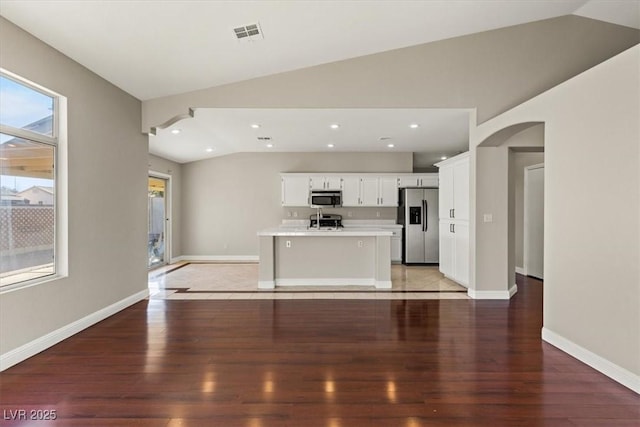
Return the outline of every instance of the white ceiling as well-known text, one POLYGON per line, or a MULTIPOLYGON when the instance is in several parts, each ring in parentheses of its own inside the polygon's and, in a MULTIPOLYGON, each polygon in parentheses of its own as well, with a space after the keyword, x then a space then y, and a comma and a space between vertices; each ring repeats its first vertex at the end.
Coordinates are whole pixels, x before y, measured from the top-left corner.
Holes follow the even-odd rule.
POLYGON ((637 0, 614 1, 558 0, 421 0, 267 1, 167 1, 145 0, 132 1, 0 0, 0 14, 139 99, 143 100, 175 94, 389 50, 583 11, 588 16, 640 28, 640 11, 637 0), (232 27, 259 22, 265 39, 241 44, 235 38, 232 27))
MULTIPOLYGON (((133 1, 0 0, 0 14, 122 89, 142 100, 171 95, 458 36, 570 14, 576 14, 640 29, 640 0, 446 0, 238 1, 192 0, 172 1, 144 0, 133 1), (233 33, 233 27, 259 22, 265 39, 252 42, 238 42, 233 33)), ((377 138, 391 135, 398 151, 423 151, 432 159, 467 149, 461 139, 468 131, 465 112, 458 110, 285 110, 199 109, 194 119, 184 120, 150 138, 150 152, 181 162, 186 162, 235 152, 268 150, 255 139, 260 133, 274 138, 272 151, 325 151, 330 140, 336 144, 334 151, 373 151, 388 150, 377 138), (344 125, 338 132, 327 133, 326 121, 336 121, 344 125), (258 133, 246 126, 252 121, 264 124, 258 133), (422 123, 416 132, 408 133, 408 122, 422 123), (167 132, 176 127, 184 128, 179 136, 167 132), (216 149, 211 154, 204 151, 208 146, 216 149)))
POLYGON ((461 109, 230 109, 202 108, 196 110, 194 119, 183 120, 167 128, 158 130, 156 136, 150 137, 149 148, 151 152, 181 163, 238 152, 372 152, 387 151, 432 153, 431 164, 439 161, 441 156, 449 156, 468 150, 469 128, 469 110, 461 109), (339 129, 331 129, 331 124, 339 124, 339 129), (269 141, 259 140, 258 137, 270 137, 269 141), (258 129, 251 128, 252 123, 260 125, 258 129), (172 134, 173 130, 180 130, 180 134, 172 134), (417 124, 418 128, 411 128, 410 124, 417 124))

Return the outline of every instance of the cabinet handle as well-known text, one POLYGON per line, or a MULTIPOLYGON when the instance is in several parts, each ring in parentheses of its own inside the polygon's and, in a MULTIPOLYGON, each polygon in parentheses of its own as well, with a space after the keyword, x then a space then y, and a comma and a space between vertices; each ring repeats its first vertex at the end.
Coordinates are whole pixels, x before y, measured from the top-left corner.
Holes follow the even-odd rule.
POLYGON ((380 198, 380 204, 383 205, 384 201, 383 203, 383 198, 380 198))
POLYGON ((455 224, 452 224, 452 232, 455 233, 455 224))
POLYGON ((452 209, 452 218, 455 218, 455 209, 452 209))
POLYGON ((453 218, 453 212, 452 214, 453 209, 450 209, 449 212, 449 217, 452 218, 453 218))

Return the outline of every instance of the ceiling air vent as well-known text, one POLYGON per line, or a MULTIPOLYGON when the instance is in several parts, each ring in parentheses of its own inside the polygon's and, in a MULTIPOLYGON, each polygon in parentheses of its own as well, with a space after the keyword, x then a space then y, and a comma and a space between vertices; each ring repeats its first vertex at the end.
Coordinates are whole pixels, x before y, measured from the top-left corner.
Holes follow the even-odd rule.
POLYGON ((269 141, 273 138, 266 136, 260 136, 256 138, 260 141, 269 141))
POLYGON ((233 29, 235 36, 238 41, 253 41, 263 39, 263 35, 259 23, 250 24, 243 26, 237 27, 233 29))

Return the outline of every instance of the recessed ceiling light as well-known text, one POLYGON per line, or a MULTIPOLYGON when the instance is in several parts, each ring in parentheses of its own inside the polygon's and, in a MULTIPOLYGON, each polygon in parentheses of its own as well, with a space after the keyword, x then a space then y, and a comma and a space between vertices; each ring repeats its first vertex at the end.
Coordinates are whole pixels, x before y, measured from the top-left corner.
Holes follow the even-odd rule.
POLYGON ((394 144, 388 144, 387 147, 390 148, 394 148, 394 144))
POLYGON ((273 146, 273 144, 271 143, 269 143, 267 144, 266 145, 267 148, 272 148, 273 146))
POLYGON ((413 129, 415 129, 419 127, 419 125, 415 123, 411 124, 408 126, 413 129))
POLYGON ((447 158, 447 156, 443 156, 439 159, 444 160, 448 159, 447 158))
POLYGON ((213 152, 214 150, 214 149, 210 147, 205 150, 207 152, 213 152))
POLYGON ((179 134, 180 132, 181 134, 181 129, 175 129, 171 130, 171 133, 175 135, 179 134))
POLYGON ((327 145, 328 148, 334 148, 335 145, 330 143, 330 144, 327 145))
POLYGON ((254 129, 256 129, 260 128, 260 125, 258 124, 251 124, 250 127, 254 129))
POLYGON ((339 124, 331 124, 330 127, 332 129, 338 129, 340 127, 339 124))

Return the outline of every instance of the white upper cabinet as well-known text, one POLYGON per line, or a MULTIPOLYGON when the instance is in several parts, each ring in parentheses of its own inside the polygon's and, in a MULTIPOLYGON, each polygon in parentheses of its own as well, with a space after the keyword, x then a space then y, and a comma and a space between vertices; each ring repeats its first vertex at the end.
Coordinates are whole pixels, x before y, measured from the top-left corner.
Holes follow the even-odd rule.
POLYGON ((467 153, 457 156, 439 164, 439 217, 442 219, 450 219, 469 220, 469 157, 467 153))
POLYGON ((342 204, 345 207, 396 207, 398 203, 397 176, 381 176, 363 175, 361 176, 353 176, 343 177, 342 186, 342 195, 343 199, 342 204))
POLYGON ((437 187, 438 179, 437 174, 428 174, 400 175, 384 173, 380 174, 370 173, 311 173, 307 174, 301 173, 281 173, 282 183, 282 206, 309 206, 309 191, 314 190, 342 190, 342 207, 398 207, 398 187, 403 181, 410 186, 416 186, 437 187))
POLYGON ((379 196, 378 192, 379 188, 379 177, 362 177, 361 180, 361 206, 379 206, 379 196))
POLYGON ((379 204, 380 206, 397 207, 398 205, 398 181, 396 177, 379 177, 379 198, 380 196, 379 204))
POLYGON ((339 176, 310 175, 311 189, 316 190, 341 190, 341 177, 339 176))
POLYGON ((439 197, 439 219, 447 219, 452 218, 454 199, 454 175, 453 173, 454 169, 452 164, 448 166, 442 166, 439 172, 440 176, 439 197))
POLYGON ((438 173, 427 173, 425 174, 414 174, 400 175, 398 178, 398 184, 399 188, 409 188, 413 187, 424 188, 436 188, 439 186, 438 177, 438 173))
POLYGON ((360 177, 356 176, 349 176, 342 179, 342 205, 346 207, 355 207, 360 206, 360 177))
POLYGON ((454 187, 453 194, 454 201, 453 199, 454 219, 469 220, 469 214, 470 170, 469 156, 467 156, 455 164, 453 170, 453 183, 454 187))
POLYGON ((294 206, 296 207, 309 206, 309 201, 310 181, 308 175, 287 175, 281 177, 281 188, 282 206, 294 206))

